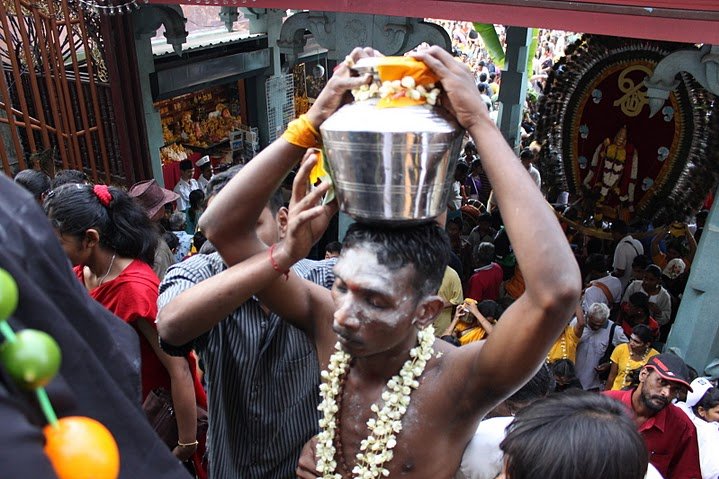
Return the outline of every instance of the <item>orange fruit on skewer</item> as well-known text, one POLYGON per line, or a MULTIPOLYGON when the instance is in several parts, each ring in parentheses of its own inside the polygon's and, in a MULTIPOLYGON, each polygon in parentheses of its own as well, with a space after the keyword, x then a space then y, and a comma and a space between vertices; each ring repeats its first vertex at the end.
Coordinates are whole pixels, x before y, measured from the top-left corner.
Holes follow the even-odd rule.
POLYGON ((49 458, 59 479, 115 479, 119 476, 120 462, 118 446, 109 430, 99 422, 91 418, 78 416, 70 416, 59 419, 57 426, 47 425, 43 431, 46 439, 45 452, 49 458))

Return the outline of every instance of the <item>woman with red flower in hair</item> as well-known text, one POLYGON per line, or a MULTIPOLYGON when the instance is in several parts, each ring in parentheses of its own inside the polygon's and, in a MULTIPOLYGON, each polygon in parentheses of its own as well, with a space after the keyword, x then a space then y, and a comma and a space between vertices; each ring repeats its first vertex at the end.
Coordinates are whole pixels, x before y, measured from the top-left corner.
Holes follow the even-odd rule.
POLYGON ((196 376, 194 357, 177 358, 167 355, 160 349, 155 325, 159 280, 152 269, 157 233, 142 208, 122 190, 102 185, 66 184, 50 192, 44 201, 44 208, 72 265, 79 280, 93 298, 135 329, 140 339, 140 352, 143 401, 154 388, 161 388, 170 391, 176 416, 179 437, 178 444, 173 450, 173 454, 182 461, 194 460, 196 466, 200 465, 201 456, 198 452, 196 403, 206 408, 205 394, 196 376))

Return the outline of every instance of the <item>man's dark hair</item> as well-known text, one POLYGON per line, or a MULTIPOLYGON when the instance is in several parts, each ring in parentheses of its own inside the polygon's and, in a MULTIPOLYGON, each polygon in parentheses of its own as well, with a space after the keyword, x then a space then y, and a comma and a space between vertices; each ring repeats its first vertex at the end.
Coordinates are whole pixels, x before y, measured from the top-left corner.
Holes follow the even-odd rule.
POLYGON ((86 174, 80 170, 69 169, 65 170, 61 170, 56 173, 54 178, 52 181, 51 189, 56 189, 63 185, 68 184, 83 184, 88 182, 88 178, 86 174))
POLYGON ((629 296, 628 301, 631 305, 642 310, 647 318, 650 314, 649 307, 648 308, 649 299, 648 295, 640 291, 634 293, 629 296))
POLYGON ((485 83, 487 80, 487 74, 483 72, 479 76, 479 81, 483 83, 485 83))
POLYGON ((495 301, 491 300, 483 300, 477 304, 477 308, 482 315, 486 317, 491 317, 498 321, 505 309, 495 301))
POLYGON ((478 85, 478 89, 479 93, 485 93, 486 91, 486 84, 484 83, 479 83, 478 85))
POLYGON ((657 279, 661 279, 662 275, 662 271, 657 265, 651 264, 645 268, 645 273, 652 275, 653 277, 657 279))
POLYGON ((570 391, 537 401, 519 412, 508 428, 507 435, 500 445, 505 457, 505 473, 512 479, 534 479, 541 478, 564 479, 643 479, 648 468, 648 456, 645 444, 632 420, 621 403, 605 396, 581 391, 570 391), (596 448, 601 444, 601 454, 596 448))
POLYGON ((495 258, 495 248, 494 244, 487 242, 483 242, 478 244, 473 252, 473 260, 476 266, 484 266, 490 264, 495 258))
POLYGON ((614 232, 619 233, 623 235, 626 235, 629 231, 627 224, 624 221, 620 220, 614 220, 611 226, 611 230, 614 234, 614 232))
POLYGON ((632 335, 636 335, 638 339, 644 343, 650 343, 654 338, 654 334, 651 329, 647 326, 643 324, 639 324, 634 326, 632 330, 632 335))
POLYGON ((537 400, 547 396, 555 389, 555 380, 547 364, 544 362, 535 375, 516 392, 505 401, 512 406, 512 409, 517 410, 524 407, 537 400))
POLYGON ((170 249, 171 250, 175 253, 177 247, 179 247, 179 238, 174 233, 170 231, 166 231, 162 236, 164 240, 170 249))
MULTIPOLYGON (((245 165, 236 165, 220 173, 214 175, 207 185, 205 193, 206 201, 218 194, 243 167, 245 165)), ((281 189, 279 187, 273 194, 268 202, 268 206, 274 217, 284 204, 284 200, 281 189)))
POLYGON ((520 153, 520 159, 524 160, 525 159, 532 159, 534 155, 530 149, 528 148, 524 148, 520 153))
POLYGON ((27 190, 39 201, 41 201, 43 194, 47 193, 51 188, 51 180, 48 175, 43 172, 31 169, 26 169, 17 173, 14 178, 14 182, 27 190))
POLYGON ((632 268, 636 268, 645 269, 650 264, 649 259, 646 255, 641 254, 636 256, 635 257, 632 262, 632 268))
POLYGON ((343 244, 338 241, 332 241, 325 246, 325 252, 340 254, 342 249, 342 245, 343 244))
POLYGON ((394 228, 389 228, 385 225, 367 224, 358 222, 351 225, 347 232, 343 245, 343 250, 362 247, 367 247, 376 254, 379 263, 392 270, 400 269, 410 264, 415 268, 414 287, 420 297, 436 294, 441 284, 449 258, 450 244, 446 232, 436 224, 432 223, 394 228))

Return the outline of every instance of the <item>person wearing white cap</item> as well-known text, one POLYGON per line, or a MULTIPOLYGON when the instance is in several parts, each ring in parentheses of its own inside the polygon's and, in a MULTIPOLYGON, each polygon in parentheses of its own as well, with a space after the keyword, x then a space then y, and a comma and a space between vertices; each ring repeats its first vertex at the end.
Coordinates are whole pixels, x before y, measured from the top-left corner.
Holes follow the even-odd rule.
POLYGON ((213 175, 213 170, 210 158, 207 154, 199 159, 196 163, 196 167, 200 168, 200 175, 197 180, 201 190, 205 193, 206 188, 209 182, 213 175))
POLYGON ((707 377, 698 377, 691 382, 692 392, 688 393, 686 402, 677 402, 676 406, 683 410, 693 422, 696 428, 702 479, 719 479, 719 455, 716 448, 719 444, 719 389, 715 388, 707 377))

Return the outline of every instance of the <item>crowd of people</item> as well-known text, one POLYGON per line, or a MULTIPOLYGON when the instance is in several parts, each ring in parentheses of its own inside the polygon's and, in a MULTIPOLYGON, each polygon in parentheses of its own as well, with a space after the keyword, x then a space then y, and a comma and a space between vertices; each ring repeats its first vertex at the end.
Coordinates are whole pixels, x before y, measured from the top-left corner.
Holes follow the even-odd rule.
MULTIPOLYGON (((319 126, 341 105, 346 93, 370 80, 352 75, 348 61, 341 63, 311 109, 251 162, 208 177, 203 192, 187 164, 177 193, 163 189, 152 179, 125 190, 90 183, 81 172, 62 171, 52 180, 40 172, 24 172, 15 178, 35 199, 0 179, 3 221, 32 237, 21 251, 9 244, 0 264, 15 276, 23 291, 15 321, 39 328, 67 328, 59 341, 68 358, 50 395, 67 394, 60 414, 79 410, 102 420, 117 437, 122 463, 121 477, 300 478, 382 477, 533 478, 717 478, 715 443, 719 418, 718 363, 710 364, 701 378, 684 363, 678 351, 663 351, 663 335, 675 314, 672 293, 661 285, 663 275, 687 274, 695 246, 664 241, 663 230, 650 246, 654 265, 621 220, 611 224, 615 242, 610 269, 605 245, 569 237, 545 202, 531 166, 534 154, 515 156, 495 125, 475 78, 446 52, 436 47, 412 53, 439 77, 447 95, 443 101, 472 139, 465 149, 466 169, 458 168, 459 202, 439 221, 391 228, 360 221, 352 225, 341 243, 329 243, 324 260, 305 259, 338 209, 321 201, 330 185, 309 186, 309 174, 318 162, 319 126), (160 392, 169 395, 177 433, 165 446, 141 418, 141 408, 160 392), (461 209, 472 200, 491 205, 485 179, 497 207, 481 215, 471 232, 463 228, 461 209), (297 163, 289 206, 277 187, 297 163), (92 348, 91 366, 73 356, 75 348, 92 348), (40 240, 53 245, 44 256, 33 256, 40 240), (53 269, 58 280, 48 285, 43 267, 53 269), (199 421, 207 410, 207 434, 199 421), (34 278, 48 289, 31 289, 34 278)), ((53 477, 42 449, 41 423, 28 405, 14 400, 0 403, 7 441, 0 456, 11 476, 53 477)), ((23 398, 0 379, 0 395, 23 398)), ((369 49, 355 49, 352 60, 377 54, 369 49)), ((687 244, 693 239, 687 226, 681 231, 687 244)))

